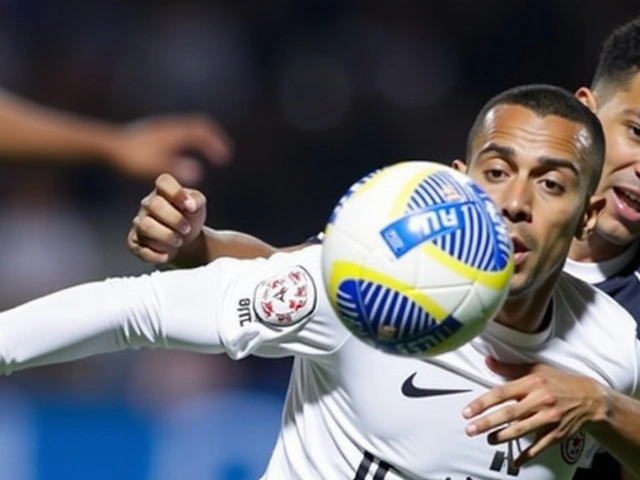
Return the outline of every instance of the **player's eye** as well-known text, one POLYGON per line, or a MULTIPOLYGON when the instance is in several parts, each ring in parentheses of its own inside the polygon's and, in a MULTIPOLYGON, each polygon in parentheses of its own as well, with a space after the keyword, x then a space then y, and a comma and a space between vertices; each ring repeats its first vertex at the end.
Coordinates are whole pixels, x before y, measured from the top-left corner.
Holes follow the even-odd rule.
POLYGON ((640 139, 640 125, 634 124, 629 124, 628 126, 629 132, 630 130, 631 135, 637 139, 640 139))
POLYGON ((560 194, 564 192, 565 190, 564 186, 557 182, 551 179, 544 179, 543 178, 542 183, 545 189, 550 192, 556 194, 560 194))
POLYGON ((492 181, 497 181, 503 179, 506 175, 506 174, 503 170, 495 168, 491 168, 493 169, 489 169, 485 170, 484 175, 487 180, 492 181))

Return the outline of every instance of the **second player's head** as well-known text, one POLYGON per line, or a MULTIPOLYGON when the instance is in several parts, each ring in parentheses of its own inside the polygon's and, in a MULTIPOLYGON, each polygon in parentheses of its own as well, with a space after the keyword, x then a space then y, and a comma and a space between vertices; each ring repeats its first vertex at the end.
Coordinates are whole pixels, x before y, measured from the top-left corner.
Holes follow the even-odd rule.
POLYGON ((579 89, 575 95, 598 115, 603 127, 607 145, 605 164, 597 191, 606 197, 606 205, 597 223, 596 232, 591 243, 590 257, 594 260, 604 260, 619 253, 640 236, 640 17, 615 30, 606 40, 601 51, 599 62, 590 88, 584 87, 579 89))
POLYGON ((603 205, 592 196, 598 183, 604 159, 604 138, 598 118, 570 93, 560 88, 546 85, 528 85, 507 90, 490 100, 479 113, 468 136, 466 171, 492 198, 503 213, 514 243, 515 253, 515 271, 511 286, 511 296, 553 287, 556 276, 560 273, 573 237, 583 238, 595 225, 596 214, 603 205))

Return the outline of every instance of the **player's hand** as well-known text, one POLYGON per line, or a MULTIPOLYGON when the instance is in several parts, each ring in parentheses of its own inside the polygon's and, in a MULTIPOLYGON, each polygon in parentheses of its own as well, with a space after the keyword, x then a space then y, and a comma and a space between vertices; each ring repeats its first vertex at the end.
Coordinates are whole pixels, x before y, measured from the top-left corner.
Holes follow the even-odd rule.
POLYGON ((489 432, 488 438, 489 444, 500 444, 535 432, 535 441, 513 462, 517 468, 534 458, 550 445, 574 434, 585 425, 604 416, 606 411, 605 398, 602 390, 595 381, 589 378, 565 373, 543 364, 529 365, 508 365, 487 357, 487 364, 491 370, 507 378, 515 379, 503 385, 495 387, 469 404, 463 411, 463 417, 474 420, 466 426, 467 435, 473 436, 489 432), (490 413, 486 413, 491 407, 497 407, 490 413))
POLYGON ((155 184, 155 189, 148 195, 142 199, 138 213, 134 218, 127 239, 128 246, 132 253, 144 261, 152 263, 165 263, 171 261, 180 253, 185 253, 198 237, 202 235, 202 231, 206 217, 206 198, 200 191, 183 187, 172 175, 164 173, 157 177, 155 184))
POLYGON ((222 128, 211 118, 201 115, 176 115, 148 119, 136 122, 124 127, 114 143, 109 160, 116 168, 133 177, 142 178, 153 178, 164 172, 170 172, 179 180, 187 184, 194 184, 202 178, 203 168, 199 161, 193 156, 196 155, 216 165, 223 165, 230 160, 233 148, 231 140, 222 128))

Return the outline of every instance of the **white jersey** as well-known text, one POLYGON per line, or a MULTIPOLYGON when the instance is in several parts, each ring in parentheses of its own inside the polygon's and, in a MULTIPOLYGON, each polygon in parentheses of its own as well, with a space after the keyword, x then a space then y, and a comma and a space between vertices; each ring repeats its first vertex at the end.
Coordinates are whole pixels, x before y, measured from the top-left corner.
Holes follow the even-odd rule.
POLYGON ((336 318, 321 285, 320 246, 312 246, 293 253, 275 255, 269 259, 243 260, 224 259, 195 270, 158 273, 145 278, 116 280, 77 287, 0 314, 0 367, 5 373, 28 366, 63 361, 95 353, 142 346, 178 348, 214 353, 226 351, 233 359, 253 354, 266 357, 296 356, 281 431, 264 480, 303 479, 391 480, 406 479, 452 480, 508 479, 529 480, 570 479, 592 440, 581 433, 551 447, 519 471, 510 467, 508 461, 531 444, 531 438, 491 447, 484 434, 470 439, 464 432, 467 421, 460 414, 465 404, 505 380, 488 370, 483 360, 487 354, 506 362, 541 362, 593 378, 623 393, 634 394, 639 370, 633 319, 609 297, 571 276, 562 276, 553 296, 553 317, 546 331, 526 335, 492 322, 480 337, 455 351, 427 360, 392 356, 373 349, 352 336, 336 318))
POLYGON ((222 339, 230 355, 236 359, 251 354, 270 356, 296 355, 287 399, 283 427, 265 479, 394 479, 473 480, 517 477, 537 480, 570 478, 590 441, 582 433, 547 450, 537 461, 517 472, 508 470, 507 459, 528 447, 531 439, 500 446, 489 446, 484 435, 469 439, 464 432, 466 422, 461 413, 464 406, 489 388, 504 381, 485 367, 486 354, 512 364, 541 362, 593 378, 619 391, 633 394, 638 376, 638 354, 635 341, 635 322, 610 298, 572 277, 562 276, 553 298, 554 317, 546 330, 536 334, 524 334, 492 322, 482 336, 453 352, 425 361, 389 355, 371 348, 349 334, 336 318, 322 289, 317 287, 317 306, 314 314, 300 323, 278 328, 266 323, 259 310, 264 287, 256 286, 261 280, 271 281, 284 278, 299 265, 308 270, 310 279, 320 279, 320 247, 316 245, 296 255, 276 256, 266 277, 236 283, 228 292, 223 309, 230 311, 245 298, 252 299, 251 319, 238 317, 224 325, 222 339))

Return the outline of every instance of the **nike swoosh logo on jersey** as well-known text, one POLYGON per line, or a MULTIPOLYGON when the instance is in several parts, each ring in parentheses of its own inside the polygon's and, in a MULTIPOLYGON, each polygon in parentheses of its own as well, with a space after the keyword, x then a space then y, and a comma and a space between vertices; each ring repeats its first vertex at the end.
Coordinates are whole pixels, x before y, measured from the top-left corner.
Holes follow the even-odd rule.
POLYGON ((472 392, 468 389, 444 389, 422 388, 416 386, 413 381, 417 373, 416 371, 404 381, 401 388, 402 394, 409 398, 420 398, 456 394, 472 392))

